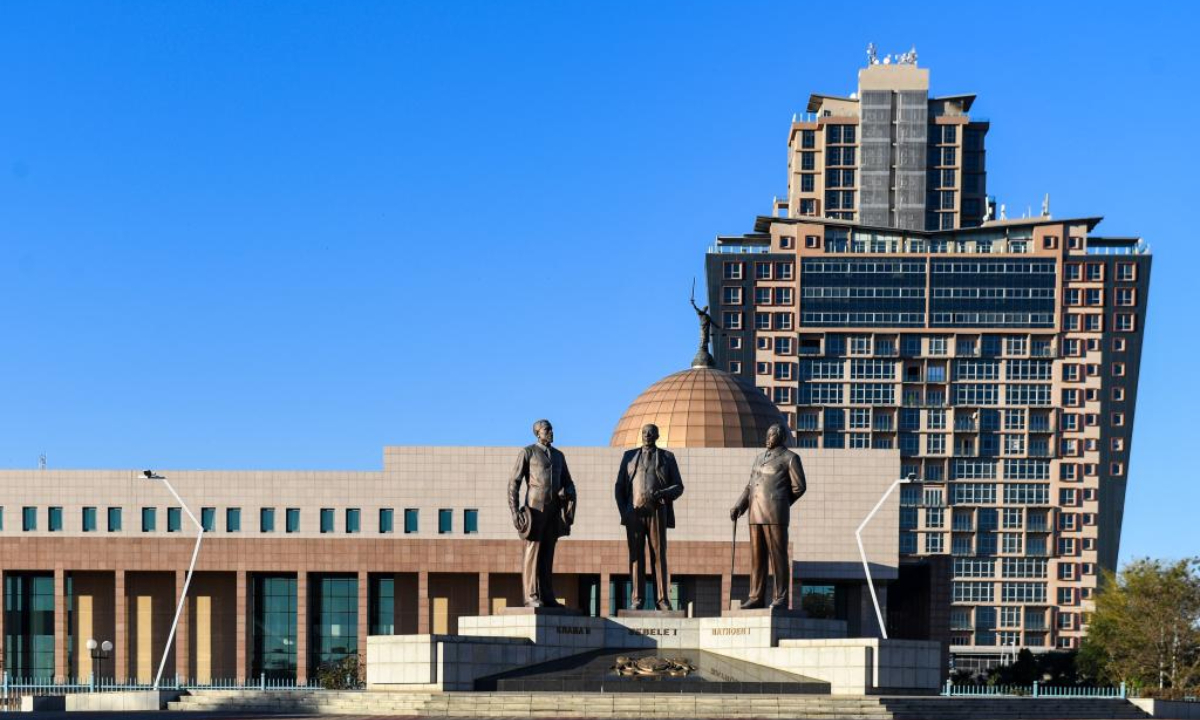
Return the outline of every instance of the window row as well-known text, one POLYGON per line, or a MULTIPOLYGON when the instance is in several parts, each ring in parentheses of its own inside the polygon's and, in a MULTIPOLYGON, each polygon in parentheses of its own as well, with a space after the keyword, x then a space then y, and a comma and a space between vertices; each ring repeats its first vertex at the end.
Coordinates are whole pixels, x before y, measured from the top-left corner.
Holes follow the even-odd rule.
MULTIPOLYGON (((79 530, 83 532, 97 532, 100 528, 100 508, 92 506, 81 507, 79 530)), ((362 528, 362 512, 360 508, 347 508, 342 511, 342 531, 348 534, 360 533, 362 528)), ((50 532, 61 532, 65 530, 63 508, 58 505, 45 508, 45 529, 50 532)), ((143 506, 140 510, 140 531, 146 533, 157 532, 159 528, 159 508, 143 506)), ((124 507, 106 507, 104 515, 106 532, 122 532, 124 528, 124 507)), ((166 507, 165 512, 165 530, 169 533, 184 532, 184 510, 179 507, 166 507)), ((224 533, 243 532, 242 508, 224 508, 224 533)), ((199 518, 193 518, 193 522, 198 522, 206 533, 217 531, 218 510, 214 507, 202 507, 199 518)), ((321 508, 319 512, 319 531, 324 534, 337 532, 337 509, 321 508)), ((277 531, 276 508, 259 508, 259 533, 273 533, 277 531)), ((21 521, 22 532, 30 532, 39 530, 39 507, 27 506, 22 508, 21 521)), ((285 508, 283 530, 286 534, 301 532, 301 508, 285 508)), ((378 511, 378 533, 395 533, 395 510, 381 507, 378 511)), ((419 509, 409 508, 403 510, 403 533, 410 534, 419 532, 419 509)), ((454 509, 438 509, 438 534, 454 533, 454 509)), ((478 533, 478 509, 464 509, 462 513, 462 532, 468 534, 478 533)), ((0 530, 3 530, 3 507, 0 507, 0 530)))

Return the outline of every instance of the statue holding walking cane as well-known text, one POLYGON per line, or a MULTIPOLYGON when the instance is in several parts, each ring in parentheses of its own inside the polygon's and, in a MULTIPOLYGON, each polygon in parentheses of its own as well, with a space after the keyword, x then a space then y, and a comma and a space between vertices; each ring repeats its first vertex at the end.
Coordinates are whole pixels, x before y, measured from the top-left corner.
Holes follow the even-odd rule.
POLYGON ((788 432, 784 426, 776 424, 768 428, 765 451, 756 457, 748 484, 730 511, 736 542, 736 522, 741 515, 749 513, 751 553, 750 597, 740 606, 745 609, 765 607, 766 578, 769 564, 774 581, 772 608, 788 608, 792 569, 788 557, 788 534, 791 506, 806 492, 806 478, 799 456, 787 448, 788 432))

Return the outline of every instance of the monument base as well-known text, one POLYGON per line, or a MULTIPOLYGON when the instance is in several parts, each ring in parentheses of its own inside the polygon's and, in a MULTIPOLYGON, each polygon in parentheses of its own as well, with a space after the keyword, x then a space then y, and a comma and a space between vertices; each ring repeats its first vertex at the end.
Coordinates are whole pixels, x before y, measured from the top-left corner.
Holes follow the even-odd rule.
POLYGON ((718 655, 828 684, 828 692, 835 695, 861 695, 889 691, 912 693, 936 692, 942 679, 939 642, 847 638, 846 622, 782 615, 778 609, 753 610, 721 617, 681 618, 655 613, 650 616, 609 618, 550 613, 534 608, 516 608, 501 615, 459 617, 459 635, 369 636, 367 644, 367 686, 374 690, 399 690, 468 691, 481 689, 477 682, 534 665, 552 664, 586 653, 650 650, 667 659, 690 652, 718 655))
POLYGON ((687 614, 685 610, 631 609, 622 609, 617 612, 618 618, 686 618, 687 614))
POLYGON ((522 616, 582 616, 582 612, 576 609, 563 606, 546 607, 510 606, 500 610, 499 615, 522 616))
POLYGON ((783 607, 743 608, 739 606, 733 606, 722 611, 722 617, 761 617, 784 618, 795 618, 800 619, 807 618, 807 613, 800 609, 795 609, 783 607))

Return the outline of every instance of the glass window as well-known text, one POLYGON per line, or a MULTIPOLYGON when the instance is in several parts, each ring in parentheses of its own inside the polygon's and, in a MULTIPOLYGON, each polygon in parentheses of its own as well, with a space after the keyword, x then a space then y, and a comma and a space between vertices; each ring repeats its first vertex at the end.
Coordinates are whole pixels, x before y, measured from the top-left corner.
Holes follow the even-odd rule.
POLYGON ((22 530, 26 532, 37 530, 37 508, 35 507, 25 506, 27 507, 23 507, 22 520, 22 530))
POLYGON ((379 533, 394 533, 394 510, 390 508, 383 508, 379 510, 379 533))
POLYGON ((296 578, 288 576, 273 576, 254 574, 253 579, 253 598, 252 647, 251 670, 255 678, 265 675, 268 680, 295 680, 297 664, 296 653, 297 597, 296 578))
POLYGON ((404 512, 404 532, 407 534, 419 533, 419 509, 407 508, 404 512))
POLYGON ((168 507, 167 512, 167 531, 171 533, 180 532, 182 528, 182 517, 181 508, 175 507, 168 507))
POLYGON ((338 662, 348 656, 357 654, 358 592, 357 578, 353 576, 320 576, 315 579, 310 615, 311 619, 310 646, 310 667, 315 668, 325 664, 338 662))
POLYGON ((439 526, 438 530, 439 534, 446 534, 452 532, 452 523, 453 511, 449 509, 439 509, 439 526))
POLYGON ((142 532, 152 532, 156 531, 157 521, 157 515, 156 508, 150 507, 143 507, 141 510, 141 528, 142 532))
POLYGON ((96 507, 84 507, 82 511, 82 532, 95 532, 97 528, 97 518, 96 507))
POLYGON ((275 512, 274 508, 260 508, 260 532, 265 533, 271 533, 275 531, 275 512))
POLYGON ((232 533, 241 531, 241 521, 240 508, 227 508, 226 513, 226 531, 232 533))
POLYGON ((350 534, 359 533, 361 528, 361 511, 357 508, 348 508, 345 512, 345 533, 350 534))
POLYGON ((50 507, 48 511, 48 530, 51 532, 61 532, 63 528, 63 511, 62 507, 50 507))
POLYGON ((201 524, 205 533, 216 531, 215 530, 215 508, 211 507, 202 507, 201 512, 201 524))
POLYGON ((335 523, 334 516, 334 510, 330 508, 322 508, 320 511, 320 532, 324 534, 333 532, 335 523))
POLYGON ((296 533, 300 531, 300 508, 287 508, 285 513, 286 533, 296 533))
POLYGON ((394 578, 390 576, 372 576, 369 581, 370 585, 370 590, 368 595, 370 620, 369 635, 390 635, 395 634, 395 595, 394 578))
POLYGON ((469 534, 473 534, 478 533, 478 509, 466 509, 464 512, 464 533, 469 534))
POLYGON ((107 510, 107 526, 108 532, 118 532, 122 530, 122 508, 118 507, 109 507, 107 510))

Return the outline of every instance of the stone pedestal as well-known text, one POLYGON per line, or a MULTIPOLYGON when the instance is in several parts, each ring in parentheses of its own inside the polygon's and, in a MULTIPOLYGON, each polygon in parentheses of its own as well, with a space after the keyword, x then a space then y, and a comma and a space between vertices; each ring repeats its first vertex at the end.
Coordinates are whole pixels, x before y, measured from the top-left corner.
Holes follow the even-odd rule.
POLYGON ((666 618, 679 619, 687 617, 687 613, 682 610, 661 610, 623 609, 618 611, 617 618, 666 618))
POLYGON ((508 616, 582 616, 582 612, 576 609, 561 606, 553 607, 540 607, 513 606, 506 607, 500 611, 499 615, 508 616))
POLYGON ((514 608, 499 615, 460 617, 458 635, 369 636, 367 643, 367 682, 370 689, 473 691, 477 679, 524 667, 606 649, 701 650, 828 682, 832 694, 860 695, 884 691, 935 692, 940 682, 940 643, 847 637, 846 622, 800 617, 796 611, 763 609, 731 612, 722 617, 692 618, 667 616, 657 612, 613 618, 590 617, 542 608, 514 608))

